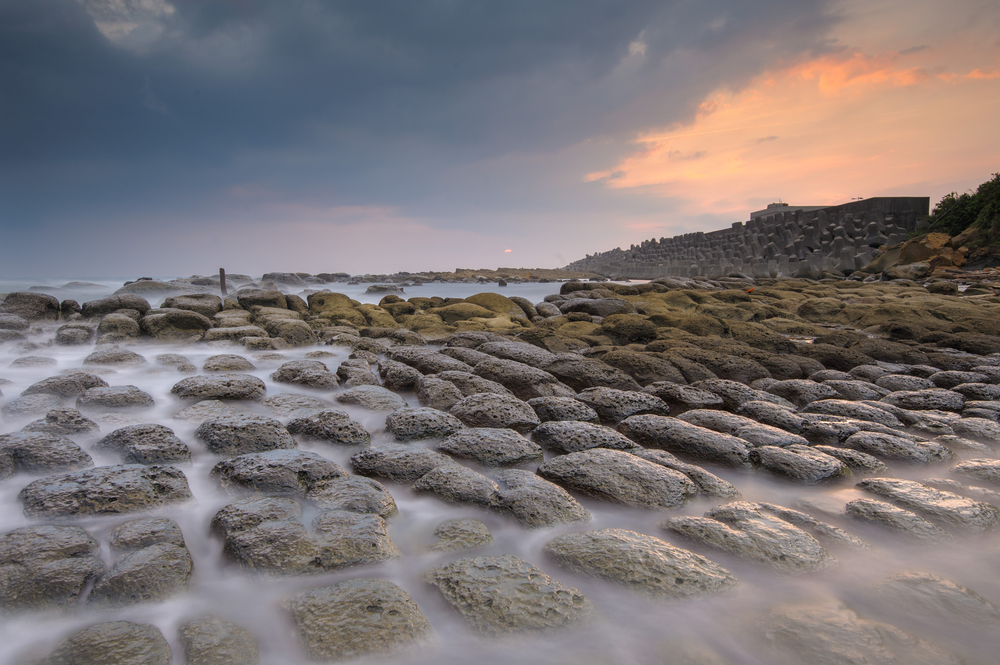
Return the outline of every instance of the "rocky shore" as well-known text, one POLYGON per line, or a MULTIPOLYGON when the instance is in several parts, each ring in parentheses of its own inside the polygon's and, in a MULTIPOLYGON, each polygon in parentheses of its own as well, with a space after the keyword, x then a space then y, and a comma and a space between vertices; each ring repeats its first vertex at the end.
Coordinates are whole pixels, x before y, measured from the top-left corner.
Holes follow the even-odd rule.
MULTIPOLYGON (((224 298, 217 278, 131 282, 111 296, 81 303, 33 291, 7 293, 0 305, 0 502, 8 516, 0 541, 0 611, 10 623, 38 617, 52 634, 3 649, 3 662, 26 664, 292 663, 370 658, 395 662, 462 662, 462 645, 476 644, 486 662, 508 662, 513 654, 555 662, 501 638, 596 634, 630 612, 732 622, 732 633, 695 629, 642 633, 642 656, 587 652, 593 662, 657 662, 987 663, 995 653, 1000 587, 995 576, 1000 506, 1000 278, 931 271, 879 280, 665 277, 642 284, 565 280, 540 302, 488 291, 460 299, 387 292, 378 304, 363 304, 328 287, 331 278, 276 272, 257 280, 234 275, 224 298), (221 602, 245 587, 257 600, 253 611, 221 602), (726 603, 741 607, 739 621, 727 614, 726 603), (253 624, 254 612, 275 620, 253 624)), ((558 279, 524 271, 509 280, 558 279)))

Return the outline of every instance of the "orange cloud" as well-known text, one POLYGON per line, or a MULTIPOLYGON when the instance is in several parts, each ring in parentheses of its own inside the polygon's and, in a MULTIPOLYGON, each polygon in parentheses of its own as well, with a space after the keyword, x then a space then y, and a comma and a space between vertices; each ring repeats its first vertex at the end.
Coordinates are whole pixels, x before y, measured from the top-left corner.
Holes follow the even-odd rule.
POLYGON ((884 54, 870 57, 856 51, 846 56, 838 55, 826 56, 808 61, 792 67, 783 73, 783 77, 799 77, 808 81, 816 81, 819 92, 829 95, 836 94, 848 89, 856 91, 862 87, 909 86, 924 82, 931 77, 920 67, 899 68, 897 64, 900 57, 896 54, 884 54))
POLYGON ((1000 79, 1000 70, 986 73, 979 69, 975 69, 966 75, 966 78, 975 79, 983 79, 987 80, 994 79, 1000 79))

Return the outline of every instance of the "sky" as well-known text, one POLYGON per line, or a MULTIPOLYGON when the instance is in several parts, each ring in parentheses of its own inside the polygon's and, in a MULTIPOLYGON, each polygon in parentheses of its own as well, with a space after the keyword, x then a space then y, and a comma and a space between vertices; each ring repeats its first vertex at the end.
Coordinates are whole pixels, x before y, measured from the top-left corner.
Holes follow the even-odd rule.
POLYGON ((0 278, 181 276, 226 271, 255 274, 272 271, 375 273, 505 267, 559 267, 589 254, 664 236, 723 228, 776 200, 802 205, 838 204, 859 196, 931 196, 973 189, 1000 168, 1000 3, 988 0, 549 0, 463 1, 179 0, 0 0, 0 278))

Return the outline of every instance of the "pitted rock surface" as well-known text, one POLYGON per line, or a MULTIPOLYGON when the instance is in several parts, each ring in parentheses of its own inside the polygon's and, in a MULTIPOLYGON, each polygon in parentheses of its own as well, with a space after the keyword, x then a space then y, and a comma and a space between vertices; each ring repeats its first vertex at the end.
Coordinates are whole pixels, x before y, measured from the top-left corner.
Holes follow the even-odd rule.
POLYGON ((473 460, 486 467, 501 467, 521 464, 542 459, 542 450, 537 443, 528 440, 513 430, 504 428, 469 428, 455 433, 436 446, 436 450, 450 455, 455 458, 473 460))
POLYGON ((171 393, 182 399, 215 400, 243 400, 260 401, 266 396, 266 387, 262 380, 249 374, 220 374, 218 375, 199 375, 183 379, 171 388, 171 393))
POLYGON ((170 428, 153 423, 135 425, 115 430, 96 443, 94 448, 114 451, 120 455, 123 463, 130 464, 152 464, 186 462, 190 461, 191 455, 187 445, 178 438, 170 428))
POLYGON ((32 482, 22 489, 18 495, 26 516, 56 518, 89 515, 124 513, 154 509, 172 503, 188 501, 191 497, 186 478, 180 470, 170 466, 119 465, 102 467, 69 473, 52 475, 32 482))
POLYGON ((204 421, 196 430, 194 436, 205 445, 208 451, 216 455, 233 456, 279 449, 292 449, 296 447, 295 441, 281 422, 275 419, 253 414, 238 414, 240 415, 223 416, 204 421))
POLYGON ((547 450, 560 454, 577 452, 599 447, 633 452, 641 447, 619 432, 609 427, 586 422, 562 421, 548 421, 532 431, 532 440, 547 450))
POLYGON ((296 418, 290 421, 286 426, 288 432, 310 441, 321 441, 337 445, 350 446, 365 446, 370 443, 371 435, 363 426, 352 419, 346 412, 333 409, 326 409, 310 415, 296 418))

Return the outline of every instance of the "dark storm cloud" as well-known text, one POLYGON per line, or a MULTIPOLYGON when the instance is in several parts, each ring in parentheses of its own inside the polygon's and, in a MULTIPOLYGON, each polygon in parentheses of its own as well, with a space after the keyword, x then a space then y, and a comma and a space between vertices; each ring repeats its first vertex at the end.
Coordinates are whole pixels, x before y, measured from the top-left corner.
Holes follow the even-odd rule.
POLYGON ((333 202, 426 207, 445 217, 442 199, 457 208, 512 198, 503 188, 535 174, 501 173, 481 186, 491 191, 469 195, 478 185, 463 179, 462 165, 515 153, 549 153, 597 136, 627 138, 640 130, 688 118, 706 93, 723 84, 738 85, 769 64, 822 49, 830 23, 825 2, 720 0, 715 2, 570 0, 485 2, 388 0, 371 2, 151 0, 7 0, 0 4, 0 185, 6 226, 64 219, 66 214, 119 216, 168 207, 195 209, 227 186, 264 180, 285 192, 314 196, 320 191, 333 202))

